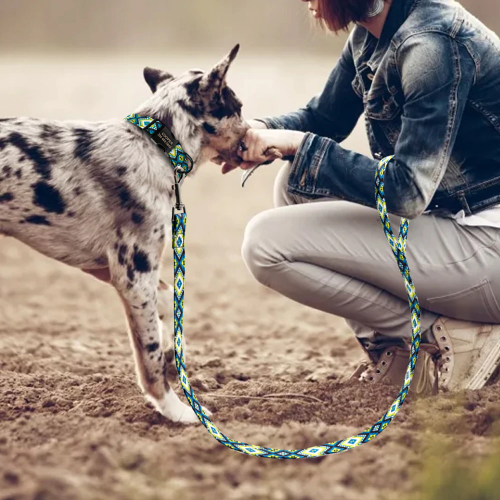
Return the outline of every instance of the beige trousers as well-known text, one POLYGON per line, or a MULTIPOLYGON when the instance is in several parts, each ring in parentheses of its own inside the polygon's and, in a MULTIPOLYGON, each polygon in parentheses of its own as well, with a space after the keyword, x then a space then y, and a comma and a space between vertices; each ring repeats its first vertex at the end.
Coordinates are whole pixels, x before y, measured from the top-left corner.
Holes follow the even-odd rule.
MULTIPOLYGON (((404 283, 382 227, 377 210, 335 199, 310 200, 288 193, 287 182, 290 166, 288 162, 281 169, 276 179, 274 196, 275 208, 260 213, 249 222, 245 232, 242 254, 248 269, 260 283, 300 303, 345 319, 360 341, 369 349, 382 342, 411 341, 410 311, 404 283)), ((423 342, 433 342, 429 329, 439 315, 472 321, 500 324, 500 228, 461 226, 449 219, 423 215, 409 222, 407 258, 421 308, 421 329, 423 342)), ((390 215, 393 232, 398 235, 400 218, 390 215)))

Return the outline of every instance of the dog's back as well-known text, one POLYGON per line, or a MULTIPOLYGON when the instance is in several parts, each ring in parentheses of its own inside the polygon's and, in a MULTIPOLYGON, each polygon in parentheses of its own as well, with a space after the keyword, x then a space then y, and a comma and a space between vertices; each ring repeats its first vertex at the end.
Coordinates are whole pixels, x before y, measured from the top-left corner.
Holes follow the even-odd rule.
MULTIPOLYGON (((152 147, 145 147, 143 133, 122 121, 96 122, 60 122, 26 118, 2 119, 0 123, 0 232, 15 237, 41 252, 65 263, 82 268, 94 268, 105 264, 107 248, 116 231, 137 231, 147 218, 145 212, 157 213, 160 193, 149 183, 156 178, 155 169, 166 170, 164 165, 156 165, 164 161, 152 147)), ((166 214, 168 210, 168 191, 162 196, 166 214)))

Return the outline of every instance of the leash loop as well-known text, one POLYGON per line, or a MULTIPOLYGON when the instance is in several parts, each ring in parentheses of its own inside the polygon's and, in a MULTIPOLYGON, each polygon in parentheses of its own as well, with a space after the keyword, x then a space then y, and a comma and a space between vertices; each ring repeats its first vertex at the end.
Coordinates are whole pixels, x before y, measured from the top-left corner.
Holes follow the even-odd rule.
POLYGON ((174 258, 174 333, 175 361, 180 383, 188 402, 195 412, 201 422, 215 439, 225 446, 241 453, 265 458, 288 459, 316 458, 322 456, 341 453, 369 442, 386 429, 400 410, 407 396, 415 368, 420 344, 420 311, 417 297, 406 258, 406 246, 408 230, 408 221, 402 217, 399 236, 397 240, 392 231, 387 212, 383 181, 386 167, 393 156, 382 159, 378 166, 375 179, 376 187, 375 191, 377 207, 386 237, 395 257, 406 287, 411 313, 412 343, 410 357, 403 385, 398 395, 387 412, 373 425, 362 432, 346 439, 304 449, 287 450, 254 445, 231 439, 222 433, 205 413, 190 384, 184 360, 183 345, 183 321, 185 266, 185 240, 186 214, 177 214, 173 223, 174 258))

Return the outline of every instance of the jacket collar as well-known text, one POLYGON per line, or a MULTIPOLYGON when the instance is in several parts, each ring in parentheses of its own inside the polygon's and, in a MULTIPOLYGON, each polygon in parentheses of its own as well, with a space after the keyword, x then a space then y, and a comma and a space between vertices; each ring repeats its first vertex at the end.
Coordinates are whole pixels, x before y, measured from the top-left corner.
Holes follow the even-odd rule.
POLYGON ((377 40, 371 33, 366 30, 367 34, 365 41, 365 46, 362 52, 369 51, 371 47, 376 46, 366 64, 375 72, 379 66, 381 61, 386 53, 394 36, 405 22, 409 16, 414 7, 420 0, 392 0, 392 2, 380 38, 377 40))

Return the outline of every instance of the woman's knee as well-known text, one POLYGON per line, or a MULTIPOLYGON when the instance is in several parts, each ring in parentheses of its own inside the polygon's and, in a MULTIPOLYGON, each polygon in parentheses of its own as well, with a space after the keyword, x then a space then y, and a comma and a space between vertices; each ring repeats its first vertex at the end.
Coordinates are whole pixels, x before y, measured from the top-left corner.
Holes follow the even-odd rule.
POLYGON ((247 225, 245 230, 241 253, 244 261, 248 269, 257 281, 265 285, 269 283, 269 276, 273 268, 278 262, 277 253, 273 251, 276 233, 276 219, 272 209, 260 213, 253 217, 247 225))

